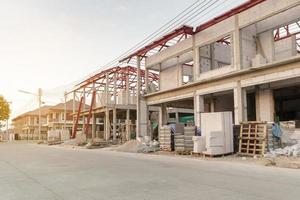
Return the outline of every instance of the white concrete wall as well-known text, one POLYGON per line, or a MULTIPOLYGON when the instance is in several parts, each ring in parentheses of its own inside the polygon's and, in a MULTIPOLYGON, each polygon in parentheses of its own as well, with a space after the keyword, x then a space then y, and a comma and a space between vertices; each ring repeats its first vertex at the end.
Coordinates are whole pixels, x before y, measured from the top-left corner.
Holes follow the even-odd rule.
POLYGON ((171 67, 164 70, 160 72, 160 90, 162 91, 178 87, 179 85, 179 77, 178 72, 179 74, 179 69, 176 65, 175 67, 171 67))
POLYGON ((274 45, 274 49, 275 59, 277 60, 281 60, 289 58, 293 56, 297 55, 296 42, 296 37, 294 34, 294 36, 283 39, 275 42, 274 45))

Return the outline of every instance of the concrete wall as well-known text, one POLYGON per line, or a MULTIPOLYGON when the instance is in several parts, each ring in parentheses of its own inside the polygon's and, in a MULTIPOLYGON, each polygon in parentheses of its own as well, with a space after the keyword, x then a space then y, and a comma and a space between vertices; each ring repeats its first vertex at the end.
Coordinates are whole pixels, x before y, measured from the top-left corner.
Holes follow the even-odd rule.
POLYGON ((296 42, 296 37, 294 34, 294 36, 277 41, 274 44, 274 49, 275 59, 277 60, 281 60, 289 58, 293 56, 297 55, 296 42))
POLYGON ((180 77, 179 76, 179 72, 180 68, 178 66, 174 66, 166 69, 160 72, 160 89, 161 91, 170 89, 175 88, 179 86, 180 77))

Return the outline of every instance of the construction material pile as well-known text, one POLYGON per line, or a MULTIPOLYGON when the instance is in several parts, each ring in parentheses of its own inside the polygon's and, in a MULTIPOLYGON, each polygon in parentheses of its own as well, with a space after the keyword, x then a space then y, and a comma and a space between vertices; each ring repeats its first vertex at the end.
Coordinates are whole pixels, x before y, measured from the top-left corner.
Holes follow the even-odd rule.
POLYGON ((159 135, 160 149, 164 151, 169 151, 173 150, 171 148, 171 131, 169 127, 168 126, 164 126, 162 127, 161 127, 159 135))
POLYGON ((294 144, 296 145, 288 146, 287 146, 283 148, 279 148, 274 150, 269 150, 271 151, 267 153, 266 155, 265 153, 265 157, 274 157, 281 156, 296 157, 300 157, 300 144, 294 144))
POLYGON ((159 151, 159 143, 156 141, 147 141, 143 140, 141 141, 135 140, 131 140, 122 145, 115 149, 118 151, 133 153, 147 153, 159 151))
POLYGON ((184 127, 184 145, 185 151, 189 151, 189 152, 193 151, 193 136, 195 136, 195 127, 193 126, 186 126, 188 127, 184 127))
POLYGON ((93 149, 104 148, 109 146, 109 143, 102 139, 99 138, 95 138, 93 139, 84 146, 88 149, 93 149))

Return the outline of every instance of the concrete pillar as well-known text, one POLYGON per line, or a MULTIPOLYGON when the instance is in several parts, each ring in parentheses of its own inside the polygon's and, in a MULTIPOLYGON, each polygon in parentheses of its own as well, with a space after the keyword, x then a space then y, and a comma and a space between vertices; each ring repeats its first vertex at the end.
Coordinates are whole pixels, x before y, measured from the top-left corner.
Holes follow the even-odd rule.
POLYGON ((105 131, 105 140, 108 141, 110 137, 110 125, 109 114, 109 110, 110 109, 106 108, 105 115, 105 123, 104 127, 105 131))
MULTIPOLYGON (((82 108, 82 112, 84 112, 86 108, 85 106, 86 104, 86 97, 85 88, 83 88, 83 94, 82 94, 83 96, 83 100, 82 105, 83 103, 82 108)), ((86 127, 86 118, 84 114, 83 113, 82 119, 83 117, 83 126, 82 133, 85 134, 87 133, 85 133, 86 127)))
POLYGON ((126 77, 126 105, 129 105, 130 103, 130 94, 129 79, 129 74, 127 74, 126 77))
POLYGON ((240 122, 247 121, 247 94, 245 89, 242 89, 240 82, 239 80, 237 83, 237 85, 234 89, 234 122, 237 126, 240 122))
POLYGON ((197 78, 200 74, 200 52, 199 47, 196 47, 195 44, 195 36, 193 36, 193 60, 194 64, 193 69, 193 79, 194 81, 198 79, 197 78))
POLYGON ((149 93, 149 69, 147 69, 147 58, 145 58, 145 78, 144 76, 145 82, 145 90, 146 94, 149 93))
POLYGON ((238 15, 236 15, 235 18, 235 29, 233 33, 232 43, 233 43, 233 65, 237 71, 241 69, 241 53, 240 36, 240 31, 239 26, 238 15))
POLYGON ((73 95, 73 100, 72 104, 73 102, 72 108, 73 112, 72 110, 72 116, 73 124, 72 128, 73 126, 72 130, 72 132, 75 124, 75 119, 76 105, 76 93, 74 90, 73 95))
POLYGON ((160 128, 165 125, 166 125, 168 120, 168 116, 166 104, 162 104, 159 108, 159 128, 160 128))
POLYGON ((114 89, 113 93, 114 99, 113 117, 113 140, 116 140, 116 131, 117 117, 116 102, 117 104, 116 100, 117 96, 117 75, 118 74, 114 73, 114 89))
POLYGON ((148 107, 146 103, 146 101, 141 99, 141 103, 140 124, 140 136, 149 136, 148 126, 149 120, 149 114, 148 107))
POLYGON ((96 135, 96 118, 95 113, 92 113, 92 139, 94 139, 96 135))
POLYGON ((140 67, 141 63, 140 56, 136 56, 137 64, 137 101, 136 110, 137 114, 136 127, 136 139, 139 139, 141 131, 141 69, 140 67))
POLYGON ((194 116, 195 126, 200 127, 201 127, 201 122, 200 117, 201 113, 203 113, 205 108, 204 103, 204 96, 202 95, 194 95, 194 116))
POLYGON ((131 136, 130 123, 130 109, 127 109, 126 112, 126 139, 129 140, 132 138, 129 136, 131 136))
POLYGON ((179 62, 179 56, 177 56, 177 65, 178 77, 179 83, 178 81, 178 86, 182 86, 183 84, 183 71, 182 66, 179 62))
POLYGON ((176 121, 176 123, 179 123, 179 112, 176 111, 175 115, 176 121))
POLYGON ((117 112, 116 108, 113 108, 113 140, 116 140, 116 131, 117 117, 117 112))
POLYGON ((211 94, 210 101, 210 112, 215 112, 215 100, 211 94))
MULTIPOLYGON (((161 79, 159 76, 158 85, 158 91, 162 90, 161 89, 161 79)), ((161 68, 161 63, 159 63, 159 73, 161 73, 162 67, 161 68)))
POLYGON ((271 89, 258 89, 256 92, 256 120, 259 121, 263 121, 272 122, 274 121, 275 107, 274 101, 273 90, 271 89))

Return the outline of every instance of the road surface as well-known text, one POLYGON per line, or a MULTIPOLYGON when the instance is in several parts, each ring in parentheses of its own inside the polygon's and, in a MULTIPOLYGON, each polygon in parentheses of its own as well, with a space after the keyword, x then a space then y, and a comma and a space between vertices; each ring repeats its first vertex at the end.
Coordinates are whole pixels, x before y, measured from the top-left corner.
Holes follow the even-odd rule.
POLYGON ((104 150, 82 150, 23 143, 0 143, 0 200, 7 200, 82 200, 169 200, 182 199, 204 200, 215 199, 222 200, 247 199, 251 200, 262 199, 295 200, 300 198, 300 170, 275 168, 216 161, 208 161, 196 159, 151 155, 123 153, 104 150))

